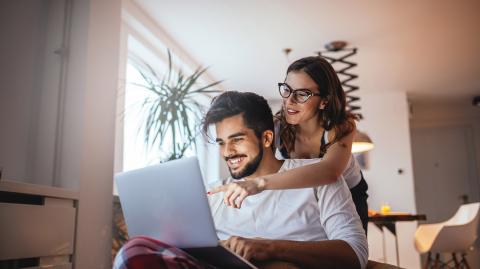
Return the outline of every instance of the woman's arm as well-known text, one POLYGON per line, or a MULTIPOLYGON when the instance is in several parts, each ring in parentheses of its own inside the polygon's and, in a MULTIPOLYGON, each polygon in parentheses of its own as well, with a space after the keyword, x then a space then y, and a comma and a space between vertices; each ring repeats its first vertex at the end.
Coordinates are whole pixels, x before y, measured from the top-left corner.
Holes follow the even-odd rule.
POLYGON ((265 179, 265 189, 282 189, 303 188, 312 187, 329 184, 335 182, 342 174, 346 168, 350 158, 354 132, 351 132, 340 140, 330 146, 321 161, 313 164, 307 165, 286 171, 262 177, 265 179))
POLYGON ((330 146, 321 161, 316 163, 296 168, 286 171, 268 175, 249 180, 227 184, 210 190, 208 194, 212 194, 220 192, 224 192, 224 201, 227 206, 231 206, 236 208, 240 208, 242 202, 247 196, 259 193, 265 190, 302 188, 312 187, 329 184, 335 182, 342 174, 346 168, 351 155, 352 144, 355 131, 352 131, 341 139, 330 146))

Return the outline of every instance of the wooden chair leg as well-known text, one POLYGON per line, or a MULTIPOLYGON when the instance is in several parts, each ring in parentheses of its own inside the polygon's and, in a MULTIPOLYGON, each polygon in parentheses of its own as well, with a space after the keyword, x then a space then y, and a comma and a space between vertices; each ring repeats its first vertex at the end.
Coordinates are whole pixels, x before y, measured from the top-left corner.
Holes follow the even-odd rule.
POLYGON ((429 269, 431 267, 431 263, 432 259, 431 256, 431 252, 428 252, 427 260, 424 266, 424 269, 429 269))
POLYGON ((466 253, 462 253, 462 257, 461 264, 462 264, 464 265, 466 269, 471 269, 465 257, 466 255, 466 253))
POLYGON ((433 262, 432 256, 432 252, 428 252, 427 261, 425 263, 425 267, 424 265, 423 269, 428 269, 432 268, 432 260, 433 262))
POLYGON ((440 254, 438 252, 435 256, 434 264, 433 268, 435 269, 439 269, 440 258, 440 254))
POLYGON ((457 259, 456 254, 457 253, 452 253, 452 259, 454 263, 455 267, 455 269, 460 269, 460 267, 461 269, 460 264, 457 259))

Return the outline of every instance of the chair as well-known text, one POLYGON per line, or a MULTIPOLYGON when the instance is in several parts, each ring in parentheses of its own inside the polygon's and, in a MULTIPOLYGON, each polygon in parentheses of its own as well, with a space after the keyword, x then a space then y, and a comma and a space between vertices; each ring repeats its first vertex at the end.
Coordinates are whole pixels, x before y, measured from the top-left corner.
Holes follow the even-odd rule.
POLYGON ((458 210, 454 216, 448 220, 442 223, 419 225, 415 234, 415 246, 418 252, 423 253, 428 253, 428 257, 424 268, 450 268, 451 262, 457 268, 470 268, 465 258, 466 252, 474 243, 478 235, 477 230, 479 219, 479 213, 480 203, 473 203, 460 206, 458 210), (440 253, 451 253, 452 259, 446 262, 440 261, 440 253), (456 253, 461 253, 461 260, 457 259, 456 253), (432 253, 435 253, 435 259, 432 259, 432 253))

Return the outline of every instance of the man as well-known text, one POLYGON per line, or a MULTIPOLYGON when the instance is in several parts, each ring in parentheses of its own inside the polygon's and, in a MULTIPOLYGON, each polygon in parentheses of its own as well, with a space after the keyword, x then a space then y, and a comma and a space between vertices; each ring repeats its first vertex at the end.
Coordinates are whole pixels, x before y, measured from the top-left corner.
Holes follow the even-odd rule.
MULTIPOLYGON (((246 198, 240 208, 227 207, 221 194, 208 195, 218 236, 222 240, 222 244, 238 254, 258 264, 271 261, 282 261, 300 268, 365 268, 368 252, 366 238, 348 189, 343 179, 335 183, 315 188, 267 191, 246 198)), ((215 124, 216 134, 215 139, 226 162, 231 175, 229 179, 213 183, 212 187, 235 181, 249 180, 315 162, 319 160, 277 160, 274 155, 273 143, 274 133, 273 119, 271 110, 264 98, 253 93, 226 92, 215 98, 203 121, 203 130, 206 135, 210 126, 215 124)), ((172 256, 172 247, 149 239, 137 238, 126 244, 121 251, 130 260, 129 252, 138 259, 130 262, 117 255, 114 268, 141 268, 143 264, 150 268, 172 268, 176 264, 181 268, 200 268, 204 266, 176 248, 172 256)))
MULTIPOLYGON (((286 261, 302 268, 365 268, 368 252, 366 238, 347 186, 343 180, 339 180, 335 183, 315 188, 267 191, 251 196, 244 200, 240 209, 224 206, 231 203, 223 200, 223 195, 215 194, 209 196, 212 213, 219 238, 225 240, 222 244, 249 260, 260 261, 277 260, 286 261)), ((214 100, 204 119, 203 130, 206 134, 209 126, 215 124, 216 140, 220 148, 220 153, 227 163, 232 178, 214 183, 212 187, 235 181, 259 179, 263 176, 315 162, 320 160, 277 160, 274 155, 273 144, 274 132, 272 112, 265 99, 253 93, 225 92, 214 100)))

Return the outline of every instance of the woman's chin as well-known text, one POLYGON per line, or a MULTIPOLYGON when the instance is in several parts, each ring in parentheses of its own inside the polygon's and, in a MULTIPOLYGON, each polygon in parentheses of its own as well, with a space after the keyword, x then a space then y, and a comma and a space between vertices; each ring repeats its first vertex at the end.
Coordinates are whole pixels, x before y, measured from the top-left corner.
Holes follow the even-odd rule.
POLYGON ((295 122, 288 122, 289 125, 293 125, 294 126, 299 125, 299 122, 293 121, 295 122))
POLYGON ((299 124, 299 119, 295 117, 292 117, 286 116, 285 119, 287 123, 291 125, 295 125, 299 124))

